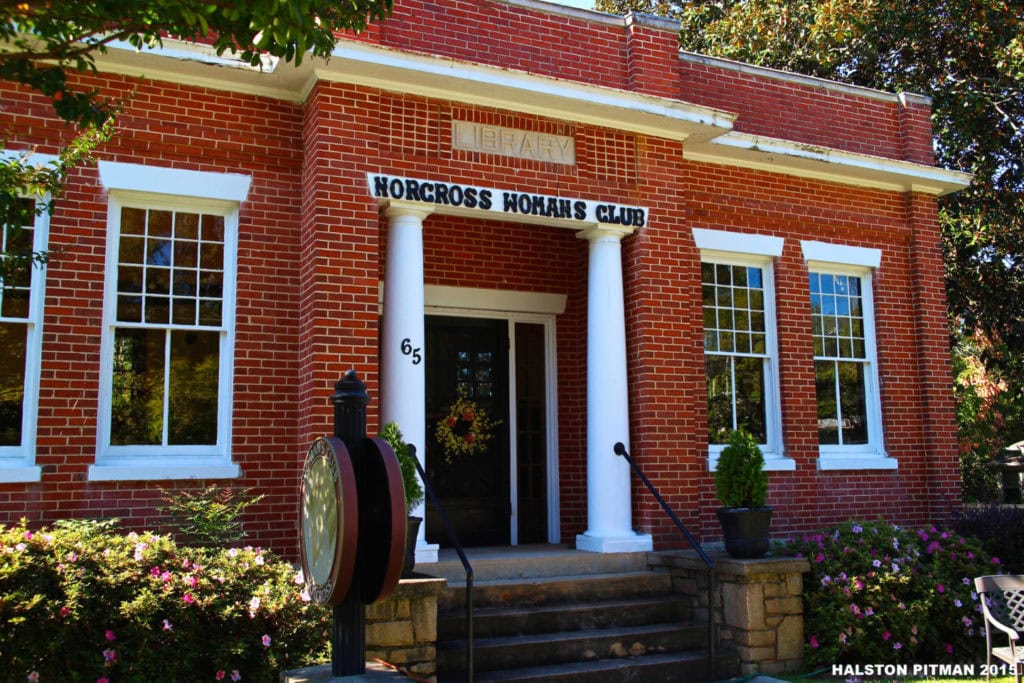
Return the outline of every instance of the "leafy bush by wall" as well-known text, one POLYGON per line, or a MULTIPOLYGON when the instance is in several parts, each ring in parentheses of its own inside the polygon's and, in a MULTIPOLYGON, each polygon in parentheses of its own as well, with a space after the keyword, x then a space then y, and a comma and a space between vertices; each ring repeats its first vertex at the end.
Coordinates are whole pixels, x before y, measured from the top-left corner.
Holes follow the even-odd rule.
POLYGON ((809 558, 812 572, 804 576, 805 660, 811 666, 849 663, 971 662, 984 655, 984 626, 977 594, 973 592, 973 577, 1000 572, 999 558, 989 556, 977 543, 954 532, 931 526, 918 529, 905 529, 881 522, 847 522, 834 529, 812 534, 786 544, 781 553, 809 558))
POLYGON ((35 531, 24 524, 0 528, 0 657, 11 680, 131 682, 220 680, 276 681, 280 670, 303 666, 322 657, 330 636, 330 611, 307 600, 301 578, 290 565, 257 548, 180 548, 167 536, 118 532, 113 522, 75 521, 35 531))

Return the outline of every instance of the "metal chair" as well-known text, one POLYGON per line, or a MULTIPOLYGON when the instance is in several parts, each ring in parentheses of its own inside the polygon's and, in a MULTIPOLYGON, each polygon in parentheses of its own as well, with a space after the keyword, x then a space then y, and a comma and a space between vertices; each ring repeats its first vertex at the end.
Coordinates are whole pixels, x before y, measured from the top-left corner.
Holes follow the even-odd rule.
POLYGON ((1015 677, 1016 683, 1021 683, 1024 672, 1024 644, 1021 640, 1021 636, 1024 632, 1024 575, 994 575, 974 578, 974 584, 981 601, 985 620, 986 648, 986 682, 990 678, 993 656, 1009 665, 1015 677), (992 632, 994 628, 1007 635, 1008 647, 996 647, 993 643, 992 632))

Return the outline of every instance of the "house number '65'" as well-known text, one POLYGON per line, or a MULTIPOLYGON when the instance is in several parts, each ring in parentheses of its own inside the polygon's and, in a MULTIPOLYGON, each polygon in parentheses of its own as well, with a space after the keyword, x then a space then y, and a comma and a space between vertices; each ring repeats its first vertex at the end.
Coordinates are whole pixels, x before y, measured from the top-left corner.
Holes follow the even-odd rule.
POLYGON ((412 355, 412 364, 416 365, 420 364, 422 360, 421 349, 419 348, 412 348, 410 338, 404 338, 401 343, 401 353, 404 355, 412 355))

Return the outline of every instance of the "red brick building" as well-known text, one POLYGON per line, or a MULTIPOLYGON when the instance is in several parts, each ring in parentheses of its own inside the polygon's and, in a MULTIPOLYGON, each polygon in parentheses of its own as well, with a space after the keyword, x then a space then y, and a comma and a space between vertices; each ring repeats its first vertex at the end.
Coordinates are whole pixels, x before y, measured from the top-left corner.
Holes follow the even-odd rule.
MULTIPOLYGON (((616 17, 525 0, 428 3, 399 0, 392 18, 340 43, 332 59, 252 68, 170 39, 155 53, 113 48, 86 83, 127 101, 116 138, 101 150, 98 165, 79 170, 52 215, 34 225, 35 246, 55 254, 48 267, 4 289, 0 488, 2 520, 116 515, 135 527, 158 526, 161 492, 216 482, 267 494, 246 519, 251 541, 295 556, 300 468, 309 442, 330 430, 332 384, 353 367, 369 387, 371 428, 394 419, 423 457, 469 544, 561 542, 601 552, 677 544, 675 532, 611 447, 621 440, 687 524, 705 541, 719 538, 711 471, 725 434, 737 425, 755 432, 767 455, 776 536, 858 516, 913 523, 944 517, 960 496, 936 197, 965 186, 965 175, 934 168, 928 100, 851 87, 678 51, 674 24, 647 16, 616 17), (446 456, 436 431, 461 393, 491 418, 480 444, 446 456)), ((9 150, 54 154, 71 135, 38 94, 1 83, 0 117, 9 150)), ((429 517, 422 556, 429 557, 438 533, 429 517)))

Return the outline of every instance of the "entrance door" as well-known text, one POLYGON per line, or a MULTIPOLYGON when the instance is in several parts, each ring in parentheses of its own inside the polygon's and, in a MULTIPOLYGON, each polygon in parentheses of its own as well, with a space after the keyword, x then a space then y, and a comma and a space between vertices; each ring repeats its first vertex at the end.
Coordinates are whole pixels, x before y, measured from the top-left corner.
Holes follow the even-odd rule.
MULTIPOLYGON (((510 477, 508 320, 426 316, 426 471, 463 546, 510 544, 511 514, 510 477), (487 430, 490 436, 485 445, 469 453, 453 453, 438 441, 437 430, 438 423, 449 418, 452 406, 461 395, 484 411, 490 420, 499 421, 487 430)), ((446 546, 450 544, 436 510, 428 504, 426 515, 426 537, 428 542, 446 546)), ((459 433, 464 424, 460 422, 454 430, 456 438, 466 439, 465 432, 459 433)))

